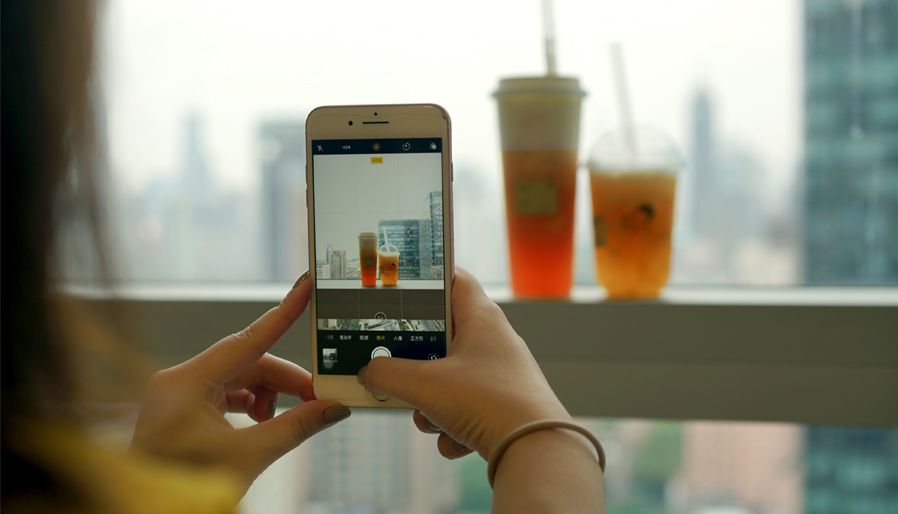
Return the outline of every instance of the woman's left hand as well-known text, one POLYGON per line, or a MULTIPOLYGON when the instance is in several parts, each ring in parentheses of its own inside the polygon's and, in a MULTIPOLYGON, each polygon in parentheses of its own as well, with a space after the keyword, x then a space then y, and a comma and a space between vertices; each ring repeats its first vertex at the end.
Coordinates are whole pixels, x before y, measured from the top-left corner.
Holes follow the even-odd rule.
POLYGON ((349 409, 335 401, 315 400, 310 373, 294 364, 266 353, 301 315, 309 301, 311 286, 306 272, 278 306, 270 310, 244 330, 223 339, 189 361, 157 373, 153 376, 139 414, 132 447, 157 455, 201 465, 223 467, 236 475, 245 486, 244 493, 259 474, 275 461, 313 435, 350 415, 349 409), (224 417, 225 412, 245 412, 259 424, 235 430, 224 417), (280 393, 300 397, 304 403, 275 417, 275 407, 280 393))

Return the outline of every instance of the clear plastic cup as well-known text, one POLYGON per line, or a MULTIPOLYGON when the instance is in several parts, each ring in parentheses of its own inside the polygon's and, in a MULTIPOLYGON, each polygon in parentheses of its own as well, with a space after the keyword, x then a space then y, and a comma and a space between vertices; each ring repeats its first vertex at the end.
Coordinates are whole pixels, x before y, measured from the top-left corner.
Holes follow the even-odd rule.
POLYGON ((380 278, 383 286, 393 286, 397 284, 399 271, 399 260, 400 254, 397 248, 391 244, 385 244, 378 249, 379 268, 380 278))
POLYGON ((640 127, 628 133, 624 130, 615 130, 599 139, 591 149, 588 162, 590 170, 595 251, 596 282, 604 288, 609 300, 648 300, 657 298, 667 282, 670 268, 676 193, 678 175, 683 168, 683 159, 675 144, 663 133, 655 129, 640 127))
POLYGON ((574 236, 574 205, 581 101, 584 95, 576 78, 540 77, 502 79, 494 96, 498 103, 509 249, 511 287, 514 297, 524 299, 564 299, 569 297, 572 284, 574 236))

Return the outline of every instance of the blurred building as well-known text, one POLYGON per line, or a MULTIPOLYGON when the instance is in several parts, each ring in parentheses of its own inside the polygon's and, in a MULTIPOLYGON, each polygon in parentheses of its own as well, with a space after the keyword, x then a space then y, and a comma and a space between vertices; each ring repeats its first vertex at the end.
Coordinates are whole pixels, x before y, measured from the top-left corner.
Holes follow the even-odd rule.
MULTIPOLYGON (((860 284, 881 285, 898 283, 898 31, 898 0, 862 1, 808 0, 804 2, 805 46, 805 138, 806 142, 804 272, 808 284, 860 284)), ((808 427, 805 438, 806 492, 806 514, 823 514, 847 512, 898 512, 898 430, 827 427, 808 427)))
POLYGON ((727 284, 783 282, 789 279, 769 278, 766 273, 778 256, 769 246, 767 200, 764 189, 764 172, 759 160, 751 150, 729 142, 720 141, 716 127, 715 103, 709 90, 703 87, 696 90, 691 102, 692 118, 692 147, 687 160, 688 170, 680 179, 678 199, 691 204, 678 206, 678 215, 686 214, 685 219, 677 219, 677 230, 681 237, 676 249, 672 281, 696 284, 719 283, 727 284), (746 259, 744 253, 760 247, 761 258, 746 259))
POLYGON ((456 264, 471 272, 484 284, 508 283, 508 271, 507 244, 503 196, 499 178, 501 172, 498 168, 491 174, 456 161, 454 170, 455 175, 453 203, 455 255, 456 264))
POLYGON ((716 161, 717 153, 714 128, 713 107, 712 101, 707 90, 701 89, 694 94, 692 106, 692 148, 690 162, 691 166, 693 191, 691 196, 693 200, 691 225, 695 234, 709 235, 716 231, 715 219, 718 209, 715 194, 717 187, 717 165, 716 161))
POLYGON ((439 279, 443 278, 444 260, 442 191, 432 191, 425 196, 424 203, 424 208, 420 222, 420 238, 419 242, 420 264, 420 279, 439 279))
POLYGON ((209 167, 201 120, 197 115, 188 116, 185 124, 183 158, 174 179, 155 179, 135 196, 125 196, 113 225, 127 266, 123 271, 126 279, 136 281, 209 281, 258 280, 254 212, 256 199, 244 191, 226 189, 216 178, 209 167))
POLYGON ((346 252, 343 250, 334 250, 328 247, 327 258, 327 262, 329 266, 329 278, 334 279, 344 279, 349 277, 347 267, 346 252))
POLYGON ((736 506, 748 508, 753 512, 777 514, 798 514, 802 512, 802 491, 803 481, 801 448, 802 428, 792 425, 765 423, 730 422, 706 422, 694 421, 683 425, 682 467, 678 476, 687 512, 715 506, 736 506))
POLYGON ((805 448, 806 486, 805 514, 838 514, 847 512, 892 513, 898 512, 898 429, 841 428, 837 427, 808 427, 806 431, 805 448))
POLYGON ((808 284, 898 284, 898 30, 898 0, 805 0, 804 5, 805 47, 805 138, 806 142, 804 272, 808 284))
POLYGON ((436 448, 436 438, 418 432, 408 416, 398 413, 358 412, 353 414, 353 421, 339 424, 316 436, 315 444, 311 446, 311 462, 304 464, 315 472, 310 475, 311 483, 304 501, 327 505, 326 512, 412 512, 421 514, 449 512, 456 500, 451 463, 440 456, 436 448))
POLYGON ((377 232, 379 240, 378 245, 382 247, 385 243, 383 236, 385 229, 390 244, 396 247, 400 253, 399 264, 399 279, 421 279, 420 252, 421 248, 420 233, 421 220, 415 219, 398 219, 396 220, 382 220, 378 222, 377 232))
POLYGON ((261 198, 262 220, 261 226, 264 269, 264 278, 273 281, 292 281, 308 268, 308 229, 306 213, 305 184, 305 145, 304 124, 300 121, 290 122, 267 122, 262 124, 259 130, 259 140, 262 163, 262 177, 261 198))

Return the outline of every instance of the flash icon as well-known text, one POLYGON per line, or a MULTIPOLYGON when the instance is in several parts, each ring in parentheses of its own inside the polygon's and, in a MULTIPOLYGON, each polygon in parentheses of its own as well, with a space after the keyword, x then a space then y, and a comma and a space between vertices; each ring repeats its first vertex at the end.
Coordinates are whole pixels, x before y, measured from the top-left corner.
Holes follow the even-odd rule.
POLYGON ((375 151, 379 151, 381 147, 380 143, 374 143, 373 146, 373 150, 375 151))

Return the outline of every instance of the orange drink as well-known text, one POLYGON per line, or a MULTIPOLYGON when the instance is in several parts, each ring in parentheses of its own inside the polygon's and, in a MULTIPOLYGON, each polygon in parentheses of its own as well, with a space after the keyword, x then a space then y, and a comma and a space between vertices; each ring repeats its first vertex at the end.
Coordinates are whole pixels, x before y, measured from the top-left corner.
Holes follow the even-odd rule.
POLYGON ((392 286, 396 285, 398 281, 399 259, 400 254, 396 248, 392 245, 383 245, 378 252, 379 266, 379 270, 381 281, 384 286, 392 286))
POLYGON ((375 233, 371 232, 362 232, 359 236, 359 263, 362 285, 366 287, 373 287, 376 285, 377 273, 377 237, 375 233))
POLYGON ((662 132, 649 127, 635 127, 626 123, 623 130, 612 131, 601 138, 592 147, 589 158, 595 251, 595 266, 596 280, 605 290, 609 300, 649 300, 657 298, 667 282, 670 269, 677 177, 684 163, 675 144, 662 132))
POLYGON ((674 214, 677 174, 666 171, 641 171, 603 172, 591 171, 592 208, 594 227, 595 255, 595 268, 597 280, 606 291, 609 299, 655 299, 667 283, 672 249, 671 240, 674 214))
POLYGON ((511 284, 515 296, 526 298, 565 298, 569 295, 572 282, 574 219, 574 202, 576 182, 577 154, 576 150, 521 150, 503 152, 506 215, 508 232, 511 284))
POLYGON ((550 75, 541 77, 508 78, 500 80, 499 87, 494 94, 498 105, 503 167, 511 288, 515 298, 560 300, 569 298, 572 284, 574 235, 574 204, 581 101, 585 93, 581 90, 577 79, 550 75))

